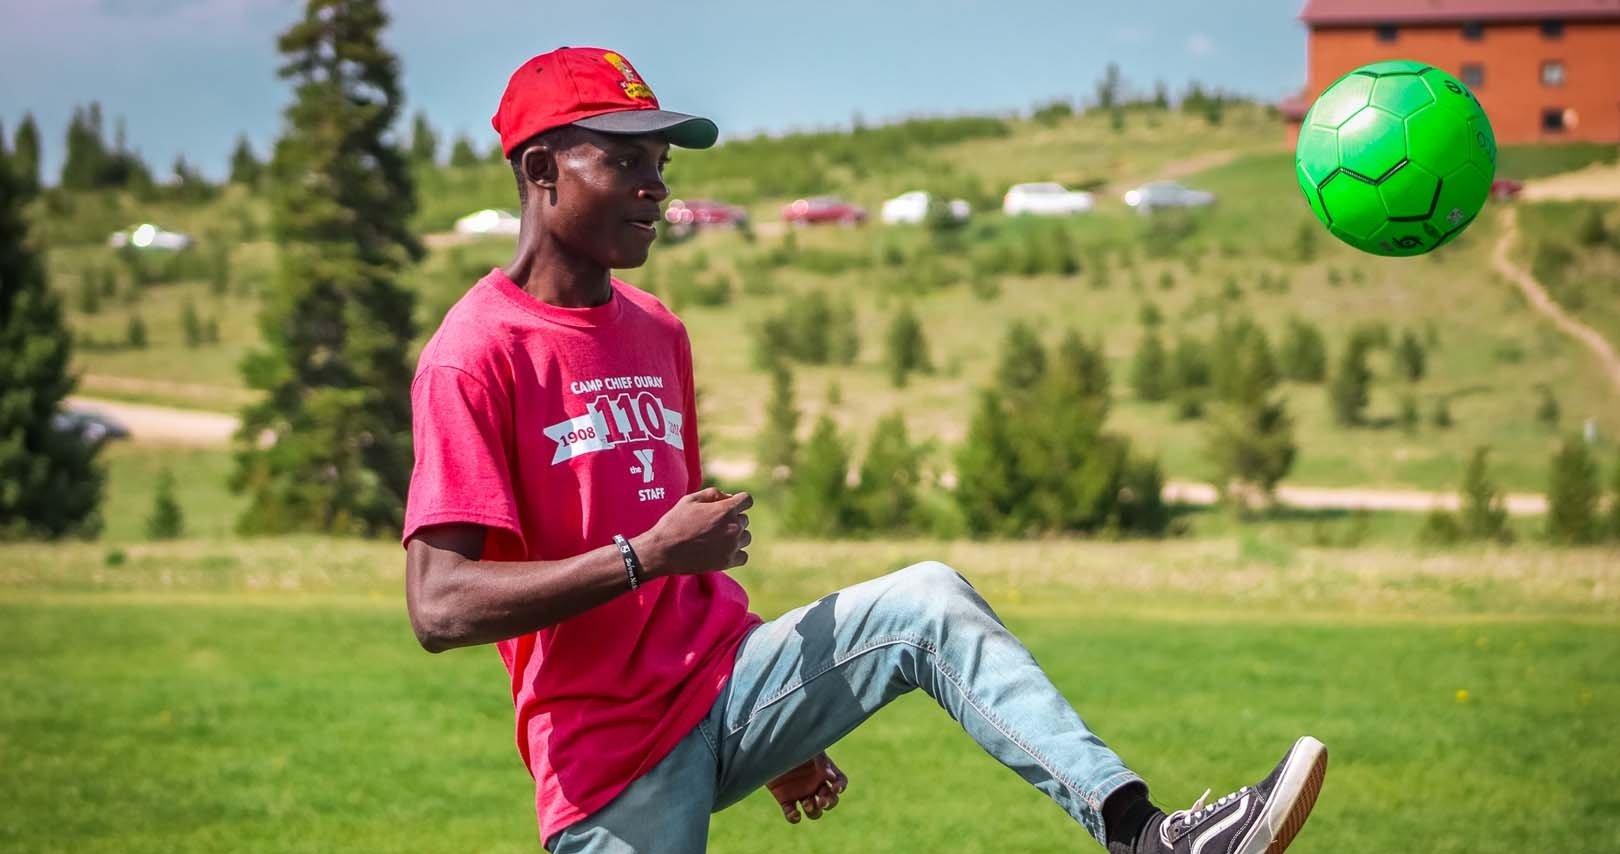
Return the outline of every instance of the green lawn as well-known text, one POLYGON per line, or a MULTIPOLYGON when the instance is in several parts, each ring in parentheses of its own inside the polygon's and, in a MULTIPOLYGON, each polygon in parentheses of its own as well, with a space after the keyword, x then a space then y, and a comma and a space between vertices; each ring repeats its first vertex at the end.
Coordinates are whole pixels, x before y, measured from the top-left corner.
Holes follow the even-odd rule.
MULTIPOLYGON (((1157 800, 1174 809, 1210 786, 1220 793, 1259 778, 1293 737, 1309 731, 1331 746, 1329 786, 1295 851, 1608 851, 1620 829, 1620 741, 1611 724, 1620 714, 1620 578, 1614 552, 1518 550, 1422 555, 1399 549, 1258 554, 1231 539, 1153 544, 765 543, 741 578, 767 617, 829 590, 927 556, 943 556, 976 583, 1096 729, 1154 784, 1157 800)), ((0 548, 0 755, 14 784, 0 808, 0 850, 65 851, 535 851, 531 787, 514 753, 505 673, 488 648, 428 656, 411 639, 399 592, 397 545, 296 538, 128 546, 126 561, 109 567, 97 545, 0 548)), ((898 701, 831 751, 854 780, 842 806, 822 823, 790 828, 760 793, 714 819, 711 851, 1093 851, 1061 812, 981 753, 925 696, 898 701)))

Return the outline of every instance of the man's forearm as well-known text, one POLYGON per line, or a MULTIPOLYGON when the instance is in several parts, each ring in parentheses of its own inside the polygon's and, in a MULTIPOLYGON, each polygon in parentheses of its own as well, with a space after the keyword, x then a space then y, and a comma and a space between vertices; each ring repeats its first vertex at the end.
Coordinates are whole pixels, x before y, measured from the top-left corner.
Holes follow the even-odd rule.
MULTIPOLYGON (((539 631, 609 601, 630 590, 626 568, 618 548, 609 545, 564 560, 515 562, 480 560, 437 548, 422 540, 413 540, 409 546, 407 596, 413 627, 423 647, 433 652, 454 648, 495 642, 539 631)), ((655 548, 645 534, 630 541, 644 562, 645 580, 651 580, 659 571, 655 548)))

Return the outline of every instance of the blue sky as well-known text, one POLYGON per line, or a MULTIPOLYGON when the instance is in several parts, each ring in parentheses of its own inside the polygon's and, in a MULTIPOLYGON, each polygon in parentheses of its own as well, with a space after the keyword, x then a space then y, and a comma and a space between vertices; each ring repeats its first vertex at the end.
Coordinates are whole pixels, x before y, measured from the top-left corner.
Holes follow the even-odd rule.
MULTIPOLYGON (((1035 102, 1059 96, 1087 97, 1107 62, 1118 62, 1127 81, 1147 91, 1160 78, 1178 92, 1189 80, 1274 100, 1299 88, 1305 76, 1304 31, 1296 16, 1302 0, 1145 0, 1109 4, 1090 0, 828 0, 791 4, 763 0, 575 0, 565 3, 548 0, 396 0, 385 4, 393 20, 384 39, 401 59, 408 114, 422 108, 441 131, 468 133, 482 149, 494 140, 488 119, 511 70, 531 55, 562 45, 608 46, 629 56, 667 107, 714 117, 726 136, 846 124, 858 113, 869 121, 919 114, 1025 110, 1035 102)), ((163 175, 180 152, 209 175, 220 177, 237 134, 246 132, 262 156, 279 130, 290 89, 276 77, 275 38, 303 8, 297 0, 0 0, 0 117, 9 138, 25 109, 33 111, 46 141, 46 178, 53 182, 61 163, 63 134, 74 104, 100 100, 106 117, 125 116, 128 141, 163 175)))

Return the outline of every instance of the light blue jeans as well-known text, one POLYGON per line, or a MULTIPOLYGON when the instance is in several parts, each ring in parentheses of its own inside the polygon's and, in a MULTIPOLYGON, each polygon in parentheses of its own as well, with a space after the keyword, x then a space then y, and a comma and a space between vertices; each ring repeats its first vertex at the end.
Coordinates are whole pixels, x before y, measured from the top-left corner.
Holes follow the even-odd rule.
POLYGON ((601 810, 545 841, 552 854, 685 854, 705 851, 710 814, 733 804, 778 775, 825 750, 890 701, 919 687, 926 692, 985 750, 1056 802, 1099 841, 1103 840, 1102 803, 1113 790, 1140 779, 1091 732, 1026 650, 966 580, 946 564, 926 561, 834 593, 755 628, 739 648, 732 677, 704 720, 666 757, 601 810))

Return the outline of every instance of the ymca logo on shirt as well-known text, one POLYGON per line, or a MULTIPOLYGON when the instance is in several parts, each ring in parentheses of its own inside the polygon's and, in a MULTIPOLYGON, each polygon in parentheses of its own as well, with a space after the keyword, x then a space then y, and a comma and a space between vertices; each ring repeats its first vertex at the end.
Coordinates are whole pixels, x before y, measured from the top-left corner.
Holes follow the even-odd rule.
MULTIPOLYGON (((544 428, 544 435, 557 442, 553 465, 587 454, 626 444, 661 441, 676 449, 684 449, 681 433, 683 414, 665 406, 659 396, 650 390, 664 388, 664 378, 653 375, 632 375, 579 380, 570 384, 570 391, 575 395, 588 398, 586 414, 567 419, 544 428)), ((645 483, 652 480, 651 454, 637 453, 645 483)))

